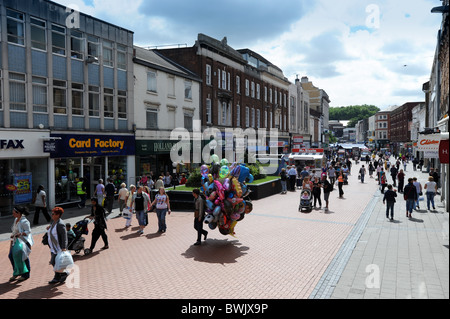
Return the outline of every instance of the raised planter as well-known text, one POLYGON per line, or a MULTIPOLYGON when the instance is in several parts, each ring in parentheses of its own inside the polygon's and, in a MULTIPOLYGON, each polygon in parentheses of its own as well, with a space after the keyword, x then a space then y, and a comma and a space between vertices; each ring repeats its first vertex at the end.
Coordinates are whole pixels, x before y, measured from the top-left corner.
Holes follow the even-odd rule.
POLYGON ((277 194, 281 193, 281 185, 280 178, 276 180, 270 181, 259 184, 251 184, 247 185, 251 192, 249 196, 251 200, 256 200, 271 196, 277 194))

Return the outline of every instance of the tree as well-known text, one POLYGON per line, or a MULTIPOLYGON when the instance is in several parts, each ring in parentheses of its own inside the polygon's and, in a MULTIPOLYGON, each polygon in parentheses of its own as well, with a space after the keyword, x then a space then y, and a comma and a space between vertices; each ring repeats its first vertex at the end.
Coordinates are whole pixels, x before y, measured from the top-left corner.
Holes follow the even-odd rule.
POLYGON ((362 105, 355 105, 335 107, 330 107, 329 112, 329 120, 343 120, 350 121, 346 127, 354 127, 359 120, 366 119, 380 111, 380 109, 374 105, 369 105, 366 104, 362 105))

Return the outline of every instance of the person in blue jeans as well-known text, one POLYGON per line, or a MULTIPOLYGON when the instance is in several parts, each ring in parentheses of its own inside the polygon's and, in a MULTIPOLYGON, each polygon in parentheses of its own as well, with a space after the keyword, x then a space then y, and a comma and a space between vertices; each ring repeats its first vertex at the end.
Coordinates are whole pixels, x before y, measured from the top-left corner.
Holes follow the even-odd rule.
POLYGON ((432 204, 432 208, 435 209, 435 207, 434 198, 437 192, 437 185, 435 181, 434 182, 434 177, 430 176, 427 183, 425 183, 424 188, 426 190, 427 204, 427 209, 430 210, 430 203, 432 204))
POLYGON ((281 194, 286 194, 287 192, 287 176, 286 169, 284 168, 282 168, 280 174, 281 190, 281 194))
POLYGON ((167 211, 170 215, 171 212, 170 207, 170 203, 169 198, 165 191, 164 187, 160 187, 158 192, 155 196, 155 200, 152 202, 151 206, 156 205, 156 212, 158 220, 158 232, 163 232, 161 233, 165 233, 167 228, 165 219, 167 211))
POLYGON ((390 183, 387 187, 388 189, 384 194, 383 200, 383 204, 386 204, 386 218, 389 218, 389 211, 390 213, 390 220, 393 221, 394 211, 394 205, 396 201, 395 199, 397 196, 397 194, 395 190, 393 190, 393 187, 390 183))
POLYGON ((412 178, 408 178, 408 183, 404 188, 403 192, 405 201, 406 201, 406 217, 412 218, 411 214, 415 206, 415 204, 418 199, 418 194, 416 188, 417 187, 413 184, 413 180, 412 178))

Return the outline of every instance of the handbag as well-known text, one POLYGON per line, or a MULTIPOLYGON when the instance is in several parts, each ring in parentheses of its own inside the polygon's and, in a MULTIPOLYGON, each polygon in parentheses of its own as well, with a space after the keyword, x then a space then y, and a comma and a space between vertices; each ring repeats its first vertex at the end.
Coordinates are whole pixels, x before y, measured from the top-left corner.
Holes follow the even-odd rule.
POLYGON ((43 245, 49 245, 48 238, 48 233, 46 232, 43 237, 41 242, 42 242, 43 245))

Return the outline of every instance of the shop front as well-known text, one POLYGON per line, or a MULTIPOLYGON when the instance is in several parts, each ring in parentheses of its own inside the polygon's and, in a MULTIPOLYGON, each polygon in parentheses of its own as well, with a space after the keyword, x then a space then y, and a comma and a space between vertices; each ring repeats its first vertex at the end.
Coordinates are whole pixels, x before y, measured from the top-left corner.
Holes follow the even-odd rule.
POLYGON ((313 148, 311 149, 293 149, 291 154, 289 156, 289 164, 298 167, 303 168, 305 167, 310 170, 321 169, 326 163, 326 157, 324 153, 324 149, 319 149, 313 148))
POLYGON ((76 183, 83 178, 87 183, 87 190, 88 198, 93 195, 94 191, 99 179, 103 180, 106 185, 108 178, 111 178, 116 188, 120 188, 120 184, 124 182, 128 185, 135 184, 135 140, 134 135, 110 135, 78 134, 63 134, 51 133, 52 144, 49 148, 51 165, 52 170, 50 183, 54 190, 54 196, 53 200, 56 205, 61 204, 74 203, 79 201, 79 197, 77 194, 76 183))
POLYGON ((48 161, 49 155, 42 150, 43 140, 49 137, 49 132, 40 130, 19 131, 8 128, 8 131, 0 130, 0 216, 7 216, 11 215, 13 207, 17 205, 23 205, 27 206, 32 204, 33 195, 36 191, 39 185, 44 186, 44 189, 48 195, 48 161))

